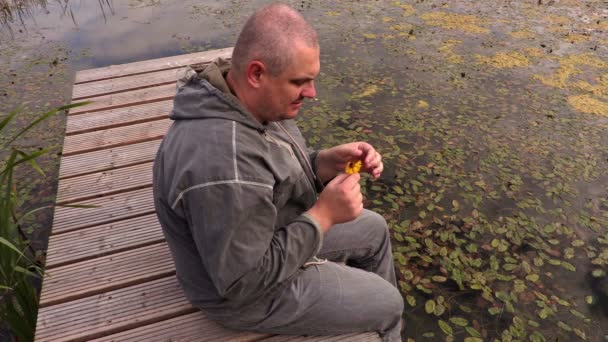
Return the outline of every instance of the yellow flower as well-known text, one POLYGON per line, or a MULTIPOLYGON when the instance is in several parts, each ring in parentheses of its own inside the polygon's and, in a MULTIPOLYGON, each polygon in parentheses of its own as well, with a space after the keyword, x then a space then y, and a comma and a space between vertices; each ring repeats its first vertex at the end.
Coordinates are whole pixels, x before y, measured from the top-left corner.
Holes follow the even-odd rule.
POLYGON ((345 168, 345 172, 348 174, 352 174, 359 173, 360 170, 362 166, 362 161, 360 160, 356 160, 358 161, 352 161, 348 162, 345 168))

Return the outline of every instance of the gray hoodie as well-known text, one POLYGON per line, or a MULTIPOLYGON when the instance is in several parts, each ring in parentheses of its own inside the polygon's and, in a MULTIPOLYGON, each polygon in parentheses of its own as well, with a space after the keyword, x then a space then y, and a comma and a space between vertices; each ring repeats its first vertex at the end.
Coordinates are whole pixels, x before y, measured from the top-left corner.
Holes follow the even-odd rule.
POLYGON ((160 147, 154 164, 153 175, 154 200, 158 217, 174 260, 179 281, 188 299, 200 309, 238 309, 253 303, 259 298, 271 294, 285 286, 294 278, 305 264, 314 260, 321 247, 323 234, 316 222, 304 212, 315 203, 320 186, 313 171, 314 155, 306 152, 304 139, 292 120, 261 124, 244 108, 230 90, 224 78, 229 68, 227 61, 217 60, 199 74, 192 72, 181 81, 170 117, 174 121, 160 147))

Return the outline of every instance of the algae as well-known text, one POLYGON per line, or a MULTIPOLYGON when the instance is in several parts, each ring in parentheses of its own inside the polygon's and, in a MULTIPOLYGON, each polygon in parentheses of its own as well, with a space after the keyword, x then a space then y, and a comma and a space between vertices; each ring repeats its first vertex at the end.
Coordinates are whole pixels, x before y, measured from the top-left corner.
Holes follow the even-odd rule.
POLYGON ((539 75, 534 75, 533 78, 540 80, 543 84, 557 88, 561 88, 562 89, 567 87, 569 78, 582 72, 582 69, 576 66, 589 66, 595 68, 606 68, 608 64, 592 54, 588 53, 586 54, 570 55, 560 60, 560 65, 553 75, 549 76, 539 75))
POLYGON ((455 64, 459 64, 463 63, 463 56, 459 55, 454 52, 454 47, 457 45, 462 43, 462 41, 450 39, 442 43, 438 50, 447 58, 448 62, 455 64))
POLYGON ((501 52, 491 57, 476 55, 477 58, 481 63, 488 64, 496 68, 504 68, 525 67, 530 64, 528 58, 522 54, 518 52, 512 51, 514 52, 501 52))
POLYGON ((580 112, 591 114, 599 115, 608 117, 608 102, 604 102, 596 99, 588 95, 579 95, 575 96, 568 96, 568 103, 576 110, 580 112))
POLYGON ((430 12, 422 15, 421 17, 427 25, 441 27, 450 30, 460 30, 468 33, 485 34, 490 33, 490 30, 481 26, 485 24, 486 21, 474 16, 445 12, 430 12))
POLYGON ((523 30, 519 31, 514 31, 509 33, 510 36, 515 38, 522 39, 534 39, 536 35, 533 33, 527 30, 523 30))

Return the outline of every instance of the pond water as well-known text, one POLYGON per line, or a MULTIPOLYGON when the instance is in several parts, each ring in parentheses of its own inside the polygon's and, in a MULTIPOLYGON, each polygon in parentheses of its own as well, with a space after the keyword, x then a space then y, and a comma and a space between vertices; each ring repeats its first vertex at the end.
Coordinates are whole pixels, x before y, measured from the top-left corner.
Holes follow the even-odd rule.
MULTIPOLYGON (((366 206, 383 213, 392 228, 400 288, 406 300, 405 316, 408 322, 404 338, 419 341, 482 339, 548 341, 608 341, 608 124, 608 4, 604 1, 545 0, 525 1, 287 1, 304 14, 320 33, 322 72, 318 80, 318 101, 308 104, 300 115, 299 123, 311 146, 319 148, 354 140, 370 141, 383 153, 386 170, 378 182, 365 178, 366 206)), ((74 71, 84 69, 231 46, 248 14, 267 1, 170 1, 156 0, 42 1, 22 1, 21 9, 0 20, 1 95, 0 112, 6 113, 23 103, 25 116, 69 102, 74 71)), ((54 153, 42 161, 47 175, 41 179, 24 171, 23 208, 52 203, 66 118, 58 116, 20 143, 25 148, 52 147, 54 153)), ((52 217, 49 211, 31 222, 31 233, 38 249, 44 250, 52 217)))

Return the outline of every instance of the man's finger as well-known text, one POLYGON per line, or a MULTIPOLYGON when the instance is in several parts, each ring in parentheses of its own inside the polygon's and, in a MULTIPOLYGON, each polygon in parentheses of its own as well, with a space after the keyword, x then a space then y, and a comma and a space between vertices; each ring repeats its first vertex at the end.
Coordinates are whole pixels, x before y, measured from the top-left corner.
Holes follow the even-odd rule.
POLYGON ((340 183, 348 189, 351 189, 355 187, 358 183, 360 179, 360 174, 358 173, 356 173, 351 175, 345 174, 348 176, 340 183))
POLYGON ((380 162, 380 164, 372 171, 372 175, 375 179, 379 178, 383 171, 384 167, 382 162, 380 162))
POLYGON ((341 151, 339 156, 340 160, 345 162, 353 160, 357 160, 361 159, 362 156, 364 156, 364 152, 361 150, 352 146, 348 146, 348 148, 345 148, 341 151))

